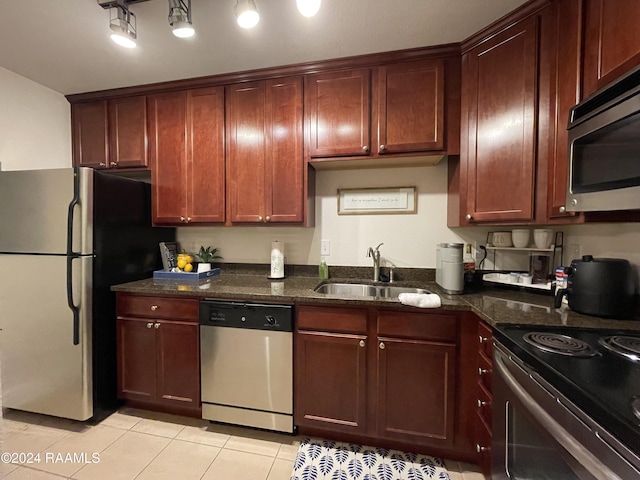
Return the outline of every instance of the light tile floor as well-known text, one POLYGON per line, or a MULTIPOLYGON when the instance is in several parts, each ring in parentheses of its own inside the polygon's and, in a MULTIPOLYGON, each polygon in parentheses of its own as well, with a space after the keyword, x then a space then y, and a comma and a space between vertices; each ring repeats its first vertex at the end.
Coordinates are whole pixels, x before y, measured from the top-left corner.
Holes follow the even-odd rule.
MULTIPOLYGON (((58 480, 65 478, 84 480, 176 480, 289 480, 301 437, 210 423, 206 421, 127 408, 123 408, 96 425, 92 425, 40 415, 5 409, 0 422, 0 477, 9 480, 58 480), (38 462, 26 463, 30 458, 18 459, 19 463, 7 463, 4 454, 40 454, 38 462)), ((452 480, 481 480, 485 479, 475 466, 444 460, 452 480)))

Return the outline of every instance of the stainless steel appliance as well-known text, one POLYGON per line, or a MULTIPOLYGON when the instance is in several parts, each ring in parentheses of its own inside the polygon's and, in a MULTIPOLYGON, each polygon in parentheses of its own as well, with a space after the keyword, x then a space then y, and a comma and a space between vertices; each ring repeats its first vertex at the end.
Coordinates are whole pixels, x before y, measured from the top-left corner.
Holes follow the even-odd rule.
POLYGON ((630 72, 625 76, 598 91, 574 107, 571 112, 569 126, 569 145, 570 155, 566 209, 572 211, 603 211, 640 209, 640 125, 640 67, 630 72))
POLYGON ((636 293, 635 278, 631 265, 626 259, 596 258, 590 255, 585 255, 580 259, 575 259, 571 262, 571 266, 565 268, 565 272, 568 276, 568 288, 559 290, 556 294, 555 303, 556 308, 560 307, 563 296, 567 296, 569 307, 576 312, 603 317, 610 317, 623 319, 632 317, 634 313, 636 293))
POLYGON ((0 343, 2 394, 2 406, 6 407, 78 420, 101 417, 117 407, 116 388, 115 299, 110 290, 111 285, 148 277, 161 263, 157 242, 175 239, 175 229, 155 229, 151 227, 150 186, 145 183, 113 176, 86 168, 0 172, 0 343))
POLYGON ((464 288, 463 243, 439 243, 436 248, 436 283, 441 286, 446 293, 453 294, 459 294, 463 292, 464 288))
POLYGON ((494 330, 492 479, 572 479, 627 480, 640 479, 640 362, 640 332, 595 330, 528 326, 498 326, 494 330))
POLYGON ((221 301, 205 299, 200 304, 201 382, 202 415, 204 419, 290 433, 293 433, 293 333, 293 306, 283 305, 221 301))

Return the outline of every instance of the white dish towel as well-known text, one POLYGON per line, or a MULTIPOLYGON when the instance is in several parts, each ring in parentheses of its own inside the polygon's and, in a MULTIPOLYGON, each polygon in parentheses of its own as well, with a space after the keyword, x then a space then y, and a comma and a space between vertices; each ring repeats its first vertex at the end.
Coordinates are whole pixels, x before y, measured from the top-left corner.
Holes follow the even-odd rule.
POLYGON ((423 308, 437 308, 441 306, 441 300, 438 294, 406 293, 401 293, 398 297, 399 301, 403 304, 423 308))

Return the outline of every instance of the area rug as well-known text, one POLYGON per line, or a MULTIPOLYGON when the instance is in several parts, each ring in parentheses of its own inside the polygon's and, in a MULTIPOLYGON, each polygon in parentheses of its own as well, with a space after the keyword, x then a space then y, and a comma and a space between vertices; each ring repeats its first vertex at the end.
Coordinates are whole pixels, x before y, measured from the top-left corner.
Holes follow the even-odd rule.
POLYGON ((324 440, 304 439, 301 443, 295 460, 291 480, 425 480, 430 479, 451 480, 441 459, 428 456, 374 447, 324 440))

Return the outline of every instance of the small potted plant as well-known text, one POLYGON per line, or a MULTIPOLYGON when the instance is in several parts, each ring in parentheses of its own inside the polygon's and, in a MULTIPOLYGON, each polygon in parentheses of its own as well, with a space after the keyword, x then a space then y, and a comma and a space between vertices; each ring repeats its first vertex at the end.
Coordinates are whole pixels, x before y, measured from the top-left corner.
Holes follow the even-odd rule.
POLYGON ((202 261, 198 265, 198 272, 203 272, 211 270, 211 262, 216 259, 223 258, 216 254, 219 249, 208 246, 205 250, 205 246, 201 246, 197 255, 197 257, 202 261))

